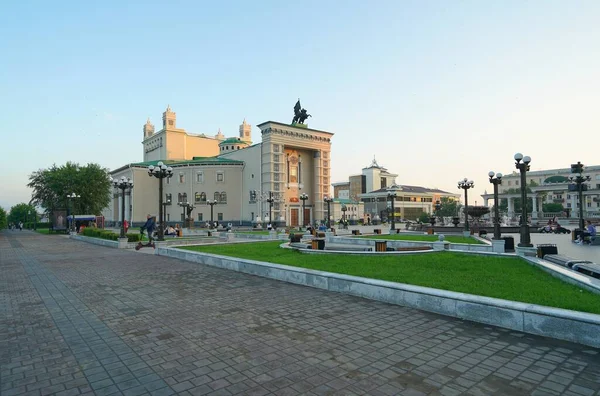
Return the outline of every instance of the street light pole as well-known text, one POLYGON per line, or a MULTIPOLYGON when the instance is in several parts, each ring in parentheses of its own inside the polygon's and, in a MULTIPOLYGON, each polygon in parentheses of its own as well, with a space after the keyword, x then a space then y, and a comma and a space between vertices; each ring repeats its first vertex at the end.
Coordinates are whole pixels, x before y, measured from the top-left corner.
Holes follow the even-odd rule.
POLYGON ((121 215, 121 223, 120 238, 126 238, 125 223, 125 193, 126 189, 133 189, 133 184, 130 178, 126 178, 123 176, 118 180, 113 180, 113 185, 116 189, 121 190, 122 198, 121 202, 122 206, 121 215))
POLYGON ((326 224, 328 229, 332 228, 331 227, 330 222, 331 217, 330 212, 330 205, 333 201, 334 199, 330 197, 325 196, 324 199, 324 200, 327 204, 327 219, 326 224))
POLYGON ((81 196, 73 192, 69 195, 70 194, 67 194, 67 198, 71 201, 72 210, 71 208, 71 217, 72 221, 71 224, 72 232, 75 232, 75 213, 74 215, 75 209, 74 211, 75 204, 75 200, 76 198, 80 198, 81 196))
POLYGON ((471 180, 466 179, 468 178, 464 178, 464 179, 458 182, 458 188, 464 190, 465 198, 465 205, 464 209, 465 219, 465 223, 464 230, 468 232, 469 231, 468 214, 468 192, 467 194, 468 189, 473 188, 475 183, 471 180))
POLYGON ((305 203, 308 198, 309 198, 307 194, 306 193, 302 193, 299 198, 302 200, 302 226, 306 226, 305 211, 305 203))
POLYGON ((206 202, 208 203, 206 204, 210 205, 211 209, 211 219, 209 227, 209 229, 212 229, 213 227, 213 209, 214 205, 218 203, 217 199, 212 201, 210 200, 206 202))
POLYGON ((396 195, 395 191, 391 192, 388 192, 387 196, 391 201, 391 226, 390 230, 395 230, 395 201, 396 195))
POLYGON ((571 173, 577 173, 578 175, 569 177, 570 182, 577 187, 579 204, 579 229, 583 231, 585 228, 583 210, 583 191, 587 191, 587 185, 584 183, 591 180, 590 176, 583 176, 582 174, 584 170, 584 165, 578 161, 577 164, 571 164, 571 173))
POLYGON ((187 202, 178 202, 178 207, 179 205, 182 209, 182 217, 183 227, 185 227, 185 213, 187 205, 187 202))
POLYGON ((162 161, 158 161, 157 166, 150 165, 148 168, 148 173, 150 177, 155 177, 159 179, 159 221, 160 225, 158 227, 158 241, 164 241, 164 226, 163 213, 161 209, 163 206, 163 179, 167 178, 171 178, 173 175, 173 171, 172 167, 167 167, 162 161))
POLYGON ((521 197, 521 204, 520 239, 519 247, 533 247, 530 240, 530 235, 527 217, 527 209, 526 172, 529 171, 531 159, 529 156, 524 156, 520 153, 516 153, 514 156, 515 162, 515 167, 520 171, 521 197))
POLYGON ((488 173, 490 183, 492 183, 494 187, 494 239, 499 240, 501 236, 499 213, 498 191, 499 187, 498 186, 502 184, 502 173, 495 173, 493 170, 488 173))
POLYGON ((273 192, 271 191, 269 191, 269 198, 266 199, 269 205, 269 225, 270 223, 273 228, 272 215, 272 209, 274 201, 275 201, 273 197, 273 192))

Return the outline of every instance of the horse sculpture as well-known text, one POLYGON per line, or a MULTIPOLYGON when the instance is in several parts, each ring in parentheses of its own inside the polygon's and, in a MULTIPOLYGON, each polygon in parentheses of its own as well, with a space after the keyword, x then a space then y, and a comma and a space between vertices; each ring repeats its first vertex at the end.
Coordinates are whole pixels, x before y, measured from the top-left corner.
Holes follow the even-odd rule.
POLYGON ((292 121, 292 124, 304 124, 304 121, 309 117, 311 117, 311 115, 307 113, 307 110, 302 108, 301 107, 300 101, 298 100, 294 108, 294 117, 292 121))

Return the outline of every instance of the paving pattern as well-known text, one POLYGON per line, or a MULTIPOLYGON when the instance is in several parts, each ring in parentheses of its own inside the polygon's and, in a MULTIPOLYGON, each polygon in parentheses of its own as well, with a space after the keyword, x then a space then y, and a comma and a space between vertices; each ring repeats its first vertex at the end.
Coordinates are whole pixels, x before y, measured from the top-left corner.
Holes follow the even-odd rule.
POLYGON ((589 347, 510 331, 396 306, 155 256, 96 246, 58 236, 46 236, 24 231, 5 231, 0 234, 0 395, 173 395, 421 395, 428 394, 451 395, 600 395, 600 351, 589 347))

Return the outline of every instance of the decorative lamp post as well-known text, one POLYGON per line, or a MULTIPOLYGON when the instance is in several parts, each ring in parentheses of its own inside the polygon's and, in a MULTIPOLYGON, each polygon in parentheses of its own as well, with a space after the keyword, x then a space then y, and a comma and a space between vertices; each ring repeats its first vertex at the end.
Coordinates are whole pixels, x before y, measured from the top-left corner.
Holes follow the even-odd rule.
POLYGON ((306 226, 305 211, 305 203, 308 198, 309 198, 307 194, 306 193, 302 193, 299 198, 301 201, 302 199, 302 222, 303 226, 306 226))
POLYGON ((469 231, 468 214, 468 192, 467 194, 468 189, 473 188, 475 183, 471 180, 470 182, 467 178, 464 178, 464 179, 458 182, 458 188, 464 190, 465 198, 464 215, 465 213, 465 228, 464 230, 468 232, 469 231))
POLYGON ((173 171, 172 167, 167 167, 162 161, 158 161, 157 166, 150 165, 148 168, 148 173, 150 177, 155 177, 159 179, 159 221, 160 225, 158 227, 158 241, 164 241, 164 225, 163 212, 160 210, 163 206, 163 179, 167 178, 171 178, 173 175, 173 171))
POLYGON ((273 204, 275 201, 275 199, 273 197, 273 192, 271 191, 269 191, 269 196, 266 200, 267 203, 268 201, 269 207, 269 225, 270 223, 272 227, 272 210, 273 204))
POLYGON ((495 173, 493 170, 488 173, 490 183, 492 183, 494 187, 494 239, 499 240, 501 237, 500 223, 499 212, 498 191, 499 187, 498 186, 502 184, 502 173, 495 173))
POLYGON ((439 212, 441 209, 441 202, 440 200, 436 200, 434 207, 435 209, 435 216, 440 217, 441 219, 442 226, 444 226, 445 225, 442 217, 439 216, 439 212))
POLYGON ((125 193, 126 189, 130 189, 130 192, 133 187, 133 183, 130 178, 126 178, 123 176, 119 179, 112 181, 115 189, 121 190, 122 199, 121 200, 121 223, 120 238, 126 238, 125 223, 125 193))
POLYGON ((346 214, 347 208, 345 204, 343 204, 341 208, 341 210, 343 213, 342 219, 344 223, 344 228, 345 226, 346 218, 346 214))
POLYGON ((391 202, 391 226, 390 230, 395 230, 395 204, 396 192, 394 191, 389 191, 387 195, 387 197, 391 202))
POLYGON ((182 220, 180 220, 184 223, 183 226, 185 226, 185 214, 188 203, 186 202, 178 202, 178 207, 179 205, 182 209, 182 220))
POLYGON ((168 199, 166 201, 162 203, 162 215, 166 222, 167 216, 166 211, 166 207, 169 205, 171 205, 171 201, 172 200, 168 199))
POLYGON ((218 204, 218 201, 216 200, 209 200, 208 199, 207 204, 210 205, 211 211, 211 217, 209 228, 212 229, 213 227, 213 209, 214 205, 218 204))
POLYGON ((531 157, 527 156, 524 156, 520 153, 516 153, 514 156, 516 168, 520 170, 521 206, 520 235, 520 240, 519 247, 533 247, 530 241, 529 225, 527 219, 527 202, 526 179, 526 173, 530 168, 531 157))
POLYGON ((330 224, 331 215, 330 214, 330 205, 334 200, 333 198, 325 196, 323 201, 327 203, 327 219, 326 224, 328 229, 330 229, 331 225, 330 224))
POLYGON ((585 228, 583 210, 584 203, 583 200, 583 191, 587 191, 587 185, 584 183, 591 180, 590 176, 582 176, 584 169, 584 165, 579 162, 571 165, 571 173, 575 173, 579 175, 575 176, 570 176, 569 179, 572 184, 572 188, 576 188, 578 193, 579 207, 579 228, 582 232, 585 228))
POLYGON ((72 232, 75 232, 75 209, 75 199, 82 197, 80 195, 73 192, 69 195, 70 194, 67 194, 67 198, 72 202, 71 207, 71 213, 72 225, 71 223, 72 232))

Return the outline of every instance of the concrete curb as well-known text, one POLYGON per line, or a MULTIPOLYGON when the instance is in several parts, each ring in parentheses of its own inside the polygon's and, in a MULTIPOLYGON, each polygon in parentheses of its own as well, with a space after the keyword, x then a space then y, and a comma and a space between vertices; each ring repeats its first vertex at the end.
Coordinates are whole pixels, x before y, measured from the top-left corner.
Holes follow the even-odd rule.
POLYGON ((473 295, 411 285, 312 270, 288 266, 178 249, 171 247, 157 247, 156 254, 215 267, 327 290, 432 312, 444 315, 543 336, 565 340, 595 347, 600 347, 600 315, 586 313, 473 295))

